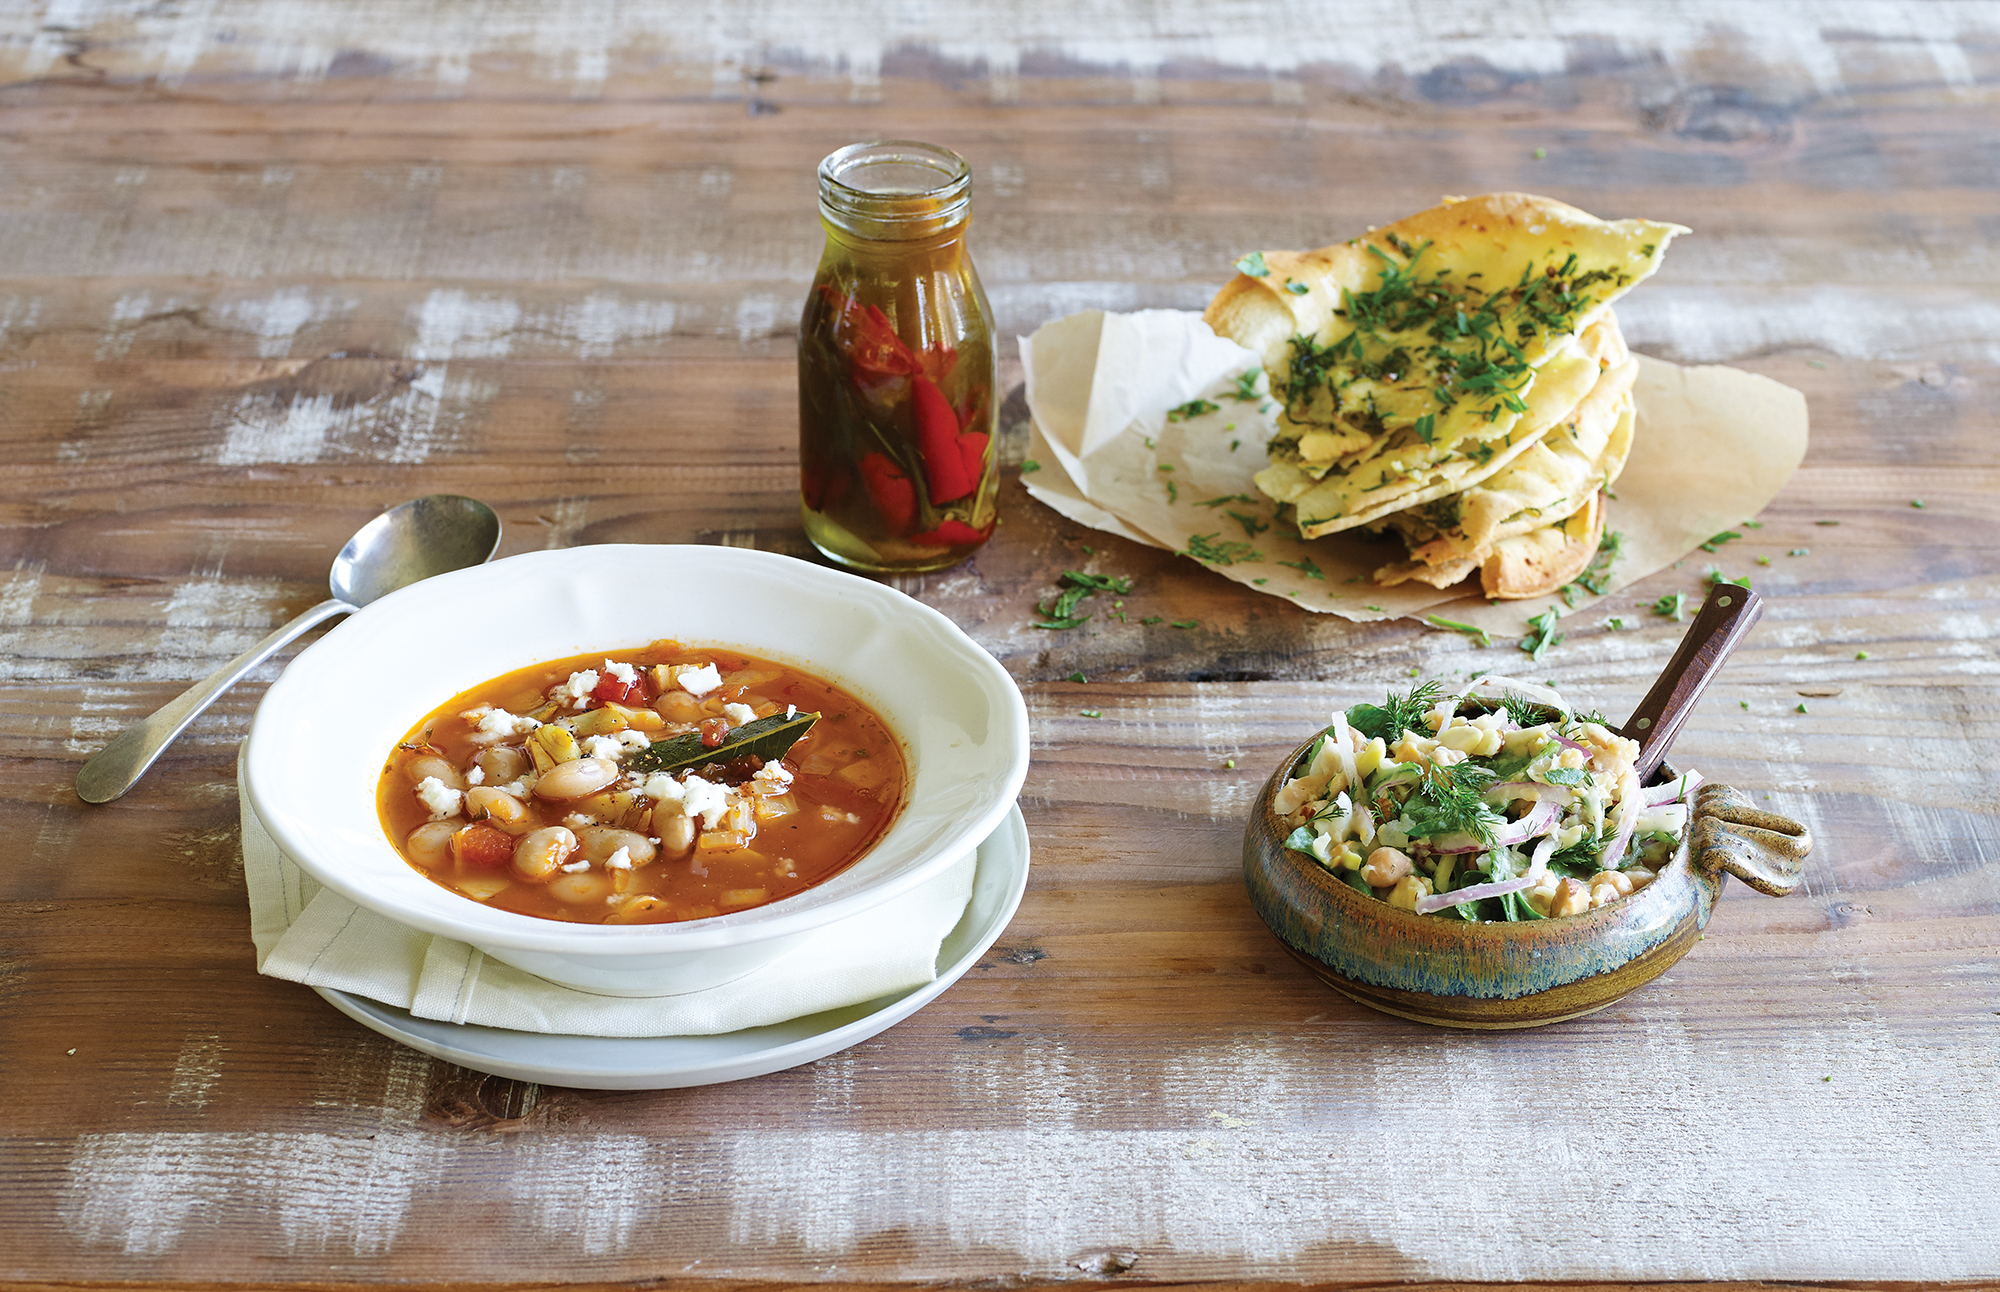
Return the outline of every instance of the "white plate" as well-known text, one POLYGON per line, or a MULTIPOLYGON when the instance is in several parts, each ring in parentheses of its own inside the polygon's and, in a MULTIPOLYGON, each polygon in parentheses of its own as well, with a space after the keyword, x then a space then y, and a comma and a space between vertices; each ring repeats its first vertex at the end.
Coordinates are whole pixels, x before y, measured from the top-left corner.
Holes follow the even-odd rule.
POLYGON ((712 1084, 763 1075, 822 1058, 882 1032, 930 1002, 967 971, 994 942, 1019 906, 1028 872, 1029 846, 1022 813, 1015 806, 977 850, 972 894, 965 915, 943 941, 939 955, 943 965, 936 980, 900 994, 776 1024, 719 1035, 616 1038, 526 1032, 418 1018, 405 1010, 330 988, 315 988, 330 1004, 363 1025, 425 1053, 478 1071, 546 1084, 595 1089, 662 1089, 712 1084))

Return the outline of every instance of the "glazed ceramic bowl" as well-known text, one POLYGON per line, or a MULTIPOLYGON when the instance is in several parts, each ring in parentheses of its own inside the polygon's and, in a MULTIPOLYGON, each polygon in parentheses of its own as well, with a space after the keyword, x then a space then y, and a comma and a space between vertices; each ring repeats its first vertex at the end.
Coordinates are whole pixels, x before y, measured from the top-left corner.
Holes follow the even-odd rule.
MULTIPOLYGON (((1694 945, 1730 874, 1766 894, 1783 895, 1797 887, 1811 836, 1798 822, 1753 808, 1745 796, 1726 785, 1699 785, 1683 846, 1654 882, 1618 902, 1575 915, 1534 921, 1472 923, 1402 910, 1349 886, 1304 856, 1283 847, 1290 828, 1272 810, 1273 797, 1307 755, 1308 740, 1275 770, 1252 810, 1244 842, 1245 877, 1254 908, 1288 949, 1326 984, 1359 1003, 1392 1015, 1444 1026, 1479 1029, 1526 1028, 1573 1018, 1604 1008, 1662 974, 1694 945)), ((1677 775, 1663 767, 1655 784, 1677 775)))
POLYGON ((495 958, 563 985, 609 995, 669 995, 710 987, 749 973, 815 931, 910 891, 966 855, 999 825, 1019 794, 1029 757, 1026 706, 1006 670, 943 616, 888 586, 791 558, 754 550, 699 546, 594 546, 524 555, 423 581, 366 606, 296 658, 258 707, 245 755, 245 786, 253 807, 285 853, 323 885, 404 925, 468 942, 495 958), (640 647, 659 639, 723 646, 797 666, 849 689, 881 715, 903 743, 909 774, 905 806, 887 834, 857 863, 820 885, 762 907, 683 923, 618 926, 570 924, 493 909, 434 883, 402 860, 376 816, 375 783, 392 748, 422 716, 472 686, 522 667, 584 653, 640 647))

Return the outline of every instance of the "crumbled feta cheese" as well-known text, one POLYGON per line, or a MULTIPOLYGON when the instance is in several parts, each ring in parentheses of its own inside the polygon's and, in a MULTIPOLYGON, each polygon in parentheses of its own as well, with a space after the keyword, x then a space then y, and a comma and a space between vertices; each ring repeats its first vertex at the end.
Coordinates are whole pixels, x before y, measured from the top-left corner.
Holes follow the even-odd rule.
POLYGON ((723 714, 731 726, 742 726, 756 719, 756 713, 749 705, 733 702, 724 705, 723 714))
POLYGON ((797 708, 795 704, 788 704, 786 714, 787 721, 793 718, 797 715, 797 708))
POLYGON ((530 733, 543 724, 531 717, 513 714, 503 708, 491 706, 482 706, 465 712, 460 716, 475 724, 475 735, 493 738, 501 738, 509 735, 530 733))
POLYGON ((580 856, 577 860, 563 865, 559 868, 565 873, 579 873, 590 869, 591 864, 588 859, 580 856))
POLYGON ((617 734, 617 739, 630 750, 641 751, 649 748, 652 742, 645 734, 637 730, 629 728, 617 734))
POLYGON ((416 796, 432 815, 432 820, 443 820, 458 815, 461 809, 463 798, 462 792, 447 786, 436 776, 422 778, 415 788, 416 796))
POLYGON ((499 788, 510 795, 519 798, 524 796, 529 792, 529 788, 520 778, 506 785, 499 788))
POLYGON ((598 684, 600 677, 597 671, 589 669, 573 672, 566 681, 557 688, 557 695, 572 705, 580 704, 588 699, 598 684))
POLYGON ((628 848, 622 846, 607 858, 604 864, 607 870, 630 870, 633 866, 633 861, 628 848))
POLYGON ((635 668, 632 664, 607 659, 604 664, 603 674, 616 678, 619 682, 629 686, 638 684, 638 676, 635 668))
POLYGON ((615 736, 598 735, 588 737, 581 743, 581 747, 586 756, 594 758, 607 758, 615 761, 630 752, 627 746, 615 736))
POLYGON ((485 773, 482 767, 475 765, 466 770, 465 776, 469 785, 474 786, 481 785, 485 779, 485 773))
POLYGON ((665 773, 655 773, 647 778, 642 791, 647 797, 659 801, 683 802, 685 798, 685 787, 673 777, 665 773))
POLYGON ((701 816, 705 829, 715 829, 731 809, 730 796, 725 786, 709 782, 696 774, 689 774, 684 783, 684 805, 689 816, 701 816))
POLYGON ((697 697, 704 695, 718 688, 721 684, 720 672, 713 663, 699 667, 686 667, 679 670, 676 675, 677 684, 685 691, 697 697))
POLYGON ((757 788, 774 793, 781 793, 790 787, 793 777, 791 769, 781 762, 774 760, 764 764, 753 776, 753 780, 759 783, 757 788))

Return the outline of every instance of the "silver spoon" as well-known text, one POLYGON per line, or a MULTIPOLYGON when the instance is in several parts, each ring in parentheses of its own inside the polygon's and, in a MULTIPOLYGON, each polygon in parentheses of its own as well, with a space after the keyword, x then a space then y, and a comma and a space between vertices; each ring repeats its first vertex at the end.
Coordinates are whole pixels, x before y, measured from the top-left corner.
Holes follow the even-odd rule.
POLYGON ((276 651, 330 617, 353 612, 388 593, 434 575, 481 564, 497 550, 501 529, 499 518, 488 505, 466 496, 439 494, 408 501, 376 517, 351 538, 333 562, 329 578, 330 599, 313 606, 142 721, 124 731, 80 769, 76 784, 80 799, 91 804, 107 803, 126 793, 191 722, 219 696, 276 651))

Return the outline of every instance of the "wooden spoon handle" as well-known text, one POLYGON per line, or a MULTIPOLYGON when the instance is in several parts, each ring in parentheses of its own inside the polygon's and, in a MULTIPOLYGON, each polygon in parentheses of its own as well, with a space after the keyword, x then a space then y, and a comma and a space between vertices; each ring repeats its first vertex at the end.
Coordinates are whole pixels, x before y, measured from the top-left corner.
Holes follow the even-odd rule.
POLYGON ((1655 773, 1716 671, 1762 615, 1762 599, 1756 592, 1736 584, 1720 583, 1713 588, 1670 661, 1623 728, 1623 734, 1642 745, 1636 766, 1642 785, 1655 773))

